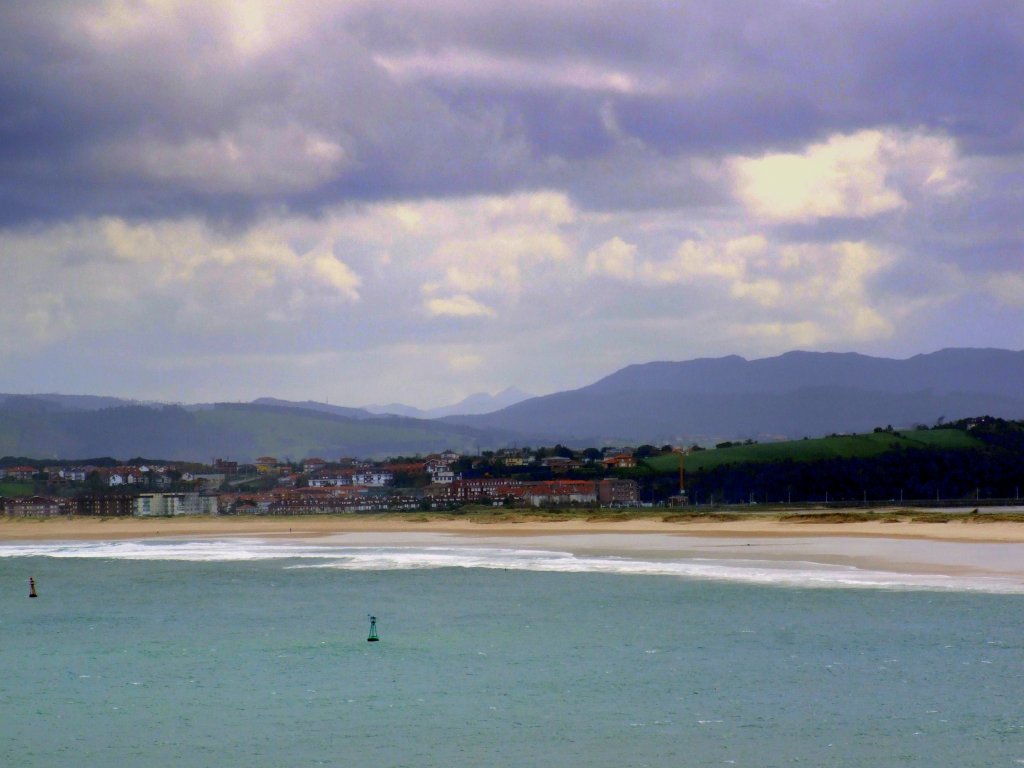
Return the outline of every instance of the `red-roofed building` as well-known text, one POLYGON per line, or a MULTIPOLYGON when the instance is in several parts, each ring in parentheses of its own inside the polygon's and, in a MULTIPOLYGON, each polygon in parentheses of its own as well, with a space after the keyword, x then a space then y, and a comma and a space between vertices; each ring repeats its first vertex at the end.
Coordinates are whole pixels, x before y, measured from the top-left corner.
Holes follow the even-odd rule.
POLYGON ((635 458, 631 454, 622 453, 608 457, 602 461, 607 468, 633 468, 637 466, 635 458))
POLYGON ((534 506, 577 504, 593 504, 597 502, 597 485, 593 481, 575 480, 558 480, 532 484, 525 496, 525 500, 534 506))
POLYGON ((31 480, 38 470, 33 467, 27 466, 17 466, 5 468, 3 477, 11 479, 24 481, 31 480))
POLYGON ((312 474, 322 470, 326 467, 327 463, 324 459, 313 457, 315 458, 308 458, 304 460, 302 470, 304 474, 312 474))

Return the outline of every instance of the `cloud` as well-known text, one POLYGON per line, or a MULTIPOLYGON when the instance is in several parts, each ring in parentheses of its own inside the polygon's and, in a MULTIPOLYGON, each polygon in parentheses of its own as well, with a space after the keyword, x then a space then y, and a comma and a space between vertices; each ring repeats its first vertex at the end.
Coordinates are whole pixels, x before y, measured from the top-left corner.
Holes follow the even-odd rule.
POLYGON ((444 298, 430 298, 425 301, 425 308, 431 316, 474 317, 494 317, 497 313, 491 308, 484 305, 465 294, 461 294, 444 298))
POLYGON ((1024 308, 1024 275, 1020 272, 999 272, 988 275, 984 278, 984 285, 993 297, 1004 305, 1013 308, 1024 308))
POLYGON ((459 294, 452 299, 434 300, 427 305, 431 315, 483 315, 495 312, 492 307, 484 305, 479 298, 470 299, 470 294, 484 295, 491 303, 509 304, 523 291, 532 289, 531 282, 568 261, 574 250, 567 231, 576 221, 575 208, 564 194, 541 191, 535 193, 476 197, 446 202, 431 201, 416 205, 405 203, 390 216, 403 216, 410 222, 419 244, 430 244, 424 260, 432 269, 423 286, 432 293, 444 290, 459 294))
POLYGON ((768 154, 758 157, 735 157, 727 161, 737 197, 755 216, 778 221, 808 221, 824 218, 866 218, 905 208, 909 204, 901 187, 911 187, 916 191, 954 192, 960 183, 950 177, 957 158, 953 142, 943 137, 902 133, 897 131, 866 130, 848 135, 835 134, 823 143, 810 145, 801 153, 768 154))
POLYGON ((646 281, 663 284, 688 283, 707 278, 720 279, 732 283, 736 292, 745 293, 744 281, 751 270, 769 265, 767 254, 768 242, 762 235, 749 235, 718 243, 708 240, 686 240, 677 248, 673 258, 665 260, 647 260, 641 266, 641 274, 646 281))
MULTIPOLYGON (((79 2, 65 18, 68 27, 83 35, 93 44, 104 46, 128 45, 139 39, 148 41, 187 34, 199 26, 208 30, 207 41, 216 41, 220 50, 244 59, 260 56, 302 40, 313 26, 329 22, 339 14, 322 3, 300 0, 290 3, 287 12, 282 12, 279 4, 268 0, 225 0, 212 4, 196 0, 101 0, 97 2, 79 2)), ((195 41, 195 46, 204 47, 204 41, 195 41)))
POLYGON ((719 294, 719 303, 732 307, 731 313, 749 318, 743 323, 729 325, 746 335, 774 339, 787 339, 791 344, 816 346, 841 340, 862 342, 887 338, 895 331, 894 320, 900 309, 892 307, 874 290, 874 283, 896 260, 868 243, 843 241, 831 243, 793 244, 773 242, 763 235, 756 234, 724 240, 683 241, 669 259, 642 261, 637 268, 638 279, 653 286, 687 285, 703 293, 719 294))
POLYGON ((346 149, 332 139, 294 124, 279 127, 246 125, 237 130, 223 132, 212 138, 194 137, 179 145, 157 139, 144 139, 117 144, 98 150, 95 162, 122 176, 133 176, 159 182, 174 182, 186 188, 215 193, 239 193, 250 196, 304 191, 336 177, 349 166, 346 149))
POLYGON ((400 81, 431 80, 486 83, 491 89, 497 85, 518 90, 529 88, 567 89, 625 94, 655 93, 667 87, 661 82, 639 77, 625 71, 605 66, 598 62, 569 58, 537 60, 522 57, 496 55, 483 51, 467 49, 447 49, 437 52, 394 55, 377 54, 373 60, 400 81))
POLYGON ((157 330, 165 341, 192 334, 236 333, 270 322, 299 323, 322 310, 358 301, 361 278, 333 252, 329 241, 307 249, 299 239, 290 240, 284 227, 268 223, 237 231, 217 229, 199 219, 186 219, 139 223, 108 217, 37 229, 23 233, 0 233, 0 250, 7 260, 5 279, 0 286, 0 315, 10 332, 7 351, 24 353, 36 347, 92 338, 115 331, 128 339, 157 330))
POLYGON ((359 276, 354 273, 351 268, 330 252, 323 252, 309 256, 311 273, 321 279, 329 289, 337 291, 339 295, 354 301, 359 299, 358 288, 361 282, 359 276))
POLYGON ((586 269, 588 274, 602 274, 624 280, 629 280, 633 278, 635 271, 636 246, 628 243, 618 237, 614 237, 588 253, 586 259, 586 269))
POLYGON ((446 355, 448 365, 451 370, 458 373, 465 373, 477 370, 483 364, 484 359, 481 355, 472 353, 461 353, 453 351, 446 355))

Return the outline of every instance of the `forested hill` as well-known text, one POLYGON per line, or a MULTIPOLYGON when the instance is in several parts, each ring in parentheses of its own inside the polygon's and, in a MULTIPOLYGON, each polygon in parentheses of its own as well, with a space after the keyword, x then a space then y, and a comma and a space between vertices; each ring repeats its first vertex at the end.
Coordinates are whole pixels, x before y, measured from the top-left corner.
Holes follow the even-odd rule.
MULTIPOLYGON (((880 429, 868 434, 830 436, 819 439, 762 444, 725 444, 719 448, 691 453, 686 458, 686 482, 691 501, 699 502, 851 502, 899 500, 980 501, 987 499, 1012 499, 1024 492, 1024 421, 1010 421, 980 416, 930 428, 907 431, 880 429)), ((652 495, 665 498, 678 487, 678 456, 667 454, 646 459, 636 473, 652 495)))

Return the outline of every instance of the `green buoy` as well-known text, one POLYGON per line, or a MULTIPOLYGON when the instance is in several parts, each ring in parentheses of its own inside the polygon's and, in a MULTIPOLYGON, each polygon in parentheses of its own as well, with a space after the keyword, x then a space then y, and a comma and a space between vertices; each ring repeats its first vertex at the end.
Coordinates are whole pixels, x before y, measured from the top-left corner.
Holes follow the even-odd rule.
POLYGON ((376 627, 376 617, 371 615, 370 620, 370 626, 369 635, 367 639, 368 642, 378 642, 379 640, 376 627))

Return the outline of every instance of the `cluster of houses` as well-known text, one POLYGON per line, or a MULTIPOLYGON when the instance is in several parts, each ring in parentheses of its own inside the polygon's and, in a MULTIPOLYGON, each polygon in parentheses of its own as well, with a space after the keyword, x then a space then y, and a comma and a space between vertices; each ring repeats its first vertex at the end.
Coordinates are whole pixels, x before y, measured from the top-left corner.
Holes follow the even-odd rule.
POLYGON ((0 480, 31 481, 45 473, 49 486, 88 484, 88 492, 59 492, 53 496, 38 495, 0 499, 0 515, 34 517, 66 515, 124 516, 161 516, 231 514, 284 515, 448 509, 467 504, 483 504, 536 507, 577 505, 638 506, 639 490, 636 481, 614 477, 582 480, 560 477, 589 463, 601 462, 608 469, 636 466, 631 453, 611 450, 605 455, 584 460, 561 456, 538 458, 530 452, 510 449, 487 457, 512 469, 510 476, 461 476, 455 467, 473 465, 453 450, 403 462, 373 463, 345 457, 332 463, 314 456, 296 464, 264 455, 248 466, 218 458, 208 467, 166 464, 113 467, 57 466, 41 469, 28 466, 0 467, 0 480), (550 470, 546 480, 516 479, 516 469, 535 465, 550 470), (247 477, 262 478, 259 491, 231 490, 233 484, 245 486, 247 477))
POLYGON ((352 486, 381 488, 394 485, 398 476, 428 475, 431 483, 450 483, 457 478, 451 467, 460 457, 456 452, 448 451, 441 454, 432 455, 415 462, 394 462, 377 464, 350 458, 343 458, 333 464, 317 457, 304 459, 300 467, 279 463, 274 457, 260 457, 255 466, 260 474, 278 474, 278 484, 283 486, 296 485, 303 479, 308 487, 325 488, 352 486))
POLYGON ((112 488, 167 488, 177 482, 193 482, 197 484, 215 487, 224 481, 226 474, 215 466, 213 471, 197 471, 189 465, 161 464, 105 467, 87 465, 81 466, 51 466, 40 468, 24 466, 0 467, 0 481, 7 480, 22 482, 33 481, 43 474, 50 484, 59 485, 83 484, 94 479, 97 485, 112 488))
POLYGON ((402 492, 382 493, 367 486, 308 487, 252 493, 245 492, 220 494, 219 501, 221 514, 301 514, 396 511, 454 508, 466 504, 482 504, 542 507, 549 506, 639 506, 638 484, 631 479, 607 478, 597 481, 567 479, 535 482, 501 478, 471 478, 427 486, 414 493, 404 488, 402 492))

